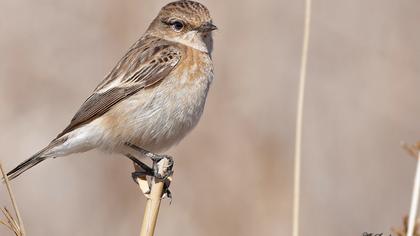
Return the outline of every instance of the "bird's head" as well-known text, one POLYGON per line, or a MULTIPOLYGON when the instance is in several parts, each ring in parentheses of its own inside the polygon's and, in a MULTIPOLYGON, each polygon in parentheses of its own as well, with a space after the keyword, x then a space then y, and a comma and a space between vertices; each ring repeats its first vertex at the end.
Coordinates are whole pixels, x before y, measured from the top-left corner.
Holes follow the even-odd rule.
POLYGON ((212 38, 211 31, 218 29, 212 22, 208 9, 203 5, 197 2, 188 0, 183 0, 174 2, 168 4, 162 8, 158 15, 151 24, 148 29, 146 34, 148 34, 186 45, 202 51, 211 52, 212 48, 212 38))

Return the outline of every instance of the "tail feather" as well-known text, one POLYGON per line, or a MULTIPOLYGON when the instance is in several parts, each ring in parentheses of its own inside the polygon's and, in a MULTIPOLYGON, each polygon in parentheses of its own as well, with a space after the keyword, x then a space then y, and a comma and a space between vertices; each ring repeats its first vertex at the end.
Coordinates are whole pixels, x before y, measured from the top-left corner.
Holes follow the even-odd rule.
POLYGON ((43 161, 49 157, 44 155, 43 156, 45 149, 44 149, 42 150, 23 162, 7 173, 9 180, 11 180, 17 177, 24 172, 43 161))
POLYGON ((56 139, 55 139, 46 147, 31 157, 20 164, 9 172, 7 174, 8 178, 11 180, 17 177, 24 172, 43 161, 49 158, 57 157, 56 156, 56 154, 50 150, 66 142, 67 138, 68 137, 64 136, 63 137, 56 139))

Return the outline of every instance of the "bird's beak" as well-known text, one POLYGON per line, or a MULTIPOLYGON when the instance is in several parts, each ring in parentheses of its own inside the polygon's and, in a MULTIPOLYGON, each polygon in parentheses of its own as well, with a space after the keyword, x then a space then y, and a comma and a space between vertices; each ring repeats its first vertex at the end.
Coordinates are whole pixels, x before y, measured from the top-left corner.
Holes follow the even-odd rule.
POLYGON ((199 27, 198 28, 197 30, 200 32, 207 33, 205 32, 210 32, 214 30, 218 29, 215 25, 210 22, 207 22, 203 24, 199 27))

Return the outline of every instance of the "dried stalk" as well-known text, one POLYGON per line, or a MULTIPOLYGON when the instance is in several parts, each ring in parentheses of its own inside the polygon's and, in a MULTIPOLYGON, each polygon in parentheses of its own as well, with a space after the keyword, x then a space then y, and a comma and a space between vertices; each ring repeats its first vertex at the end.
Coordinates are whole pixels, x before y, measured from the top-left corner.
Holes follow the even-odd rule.
POLYGON ((9 180, 6 174, 5 173, 1 163, 0 164, 0 170, 3 177, 4 182, 5 182, 8 194, 11 201, 16 218, 16 221, 15 219, 7 209, 6 207, 0 209, 5 217, 6 217, 7 222, 1 221, 0 220, 0 224, 3 224, 17 236, 24 236, 27 234, 26 233, 22 219, 19 211, 17 205, 13 192, 11 188, 9 180))
MULTIPOLYGON (((402 228, 393 228, 391 229, 394 234, 396 234, 396 236, 407 236, 408 228, 408 216, 405 216, 403 219, 403 224, 402 228)), ((420 231, 419 233, 420 225, 420 219, 418 218, 417 217, 415 224, 413 232, 413 236, 420 236, 420 231)))
POLYGON ((310 30, 311 10, 311 0, 305 0, 305 14, 304 29, 302 50, 301 61, 300 73, 299 88, 298 97, 297 114, 296 123, 295 146, 295 151, 294 180, 294 188, 293 211, 293 221, 292 236, 299 236, 299 215, 300 193, 301 150, 302 142, 302 129, 304 98, 304 94, 306 75, 307 58, 308 53, 309 41, 310 30))
MULTIPOLYGON (((150 193, 145 193, 144 188, 145 182, 147 182, 147 178, 138 178, 137 181, 141 190, 142 190, 145 195, 147 199, 142 225, 141 229, 140 236, 153 236, 155 229, 159 212, 160 205, 162 197, 164 193, 165 186, 165 182, 171 181, 171 176, 167 179, 152 178, 150 190, 150 193)), ((166 158, 164 158, 157 163, 158 173, 162 174, 165 173, 169 173, 172 169, 172 164, 170 160, 166 158)), ((168 183, 166 187, 170 185, 168 183)))
POLYGON ((163 181, 158 179, 154 179, 151 188, 150 198, 147 198, 147 200, 141 229, 140 236, 153 236, 154 234, 155 229, 158 215, 162 196, 164 187, 164 183, 163 181))
POLYGON ((418 207, 419 196, 420 180, 420 146, 418 141, 417 144, 411 147, 407 145, 402 146, 412 155, 417 156, 417 163, 416 172, 414 180, 414 184, 413 188, 411 204, 409 217, 408 221, 408 225, 407 236, 413 236, 415 231, 416 220, 416 216, 418 207))

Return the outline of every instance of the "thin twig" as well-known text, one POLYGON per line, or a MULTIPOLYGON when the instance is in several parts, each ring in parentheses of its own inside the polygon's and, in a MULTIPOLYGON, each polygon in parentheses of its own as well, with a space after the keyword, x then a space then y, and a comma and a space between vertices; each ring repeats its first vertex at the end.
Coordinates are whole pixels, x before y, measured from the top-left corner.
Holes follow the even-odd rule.
POLYGON ((6 217, 7 223, 3 222, 2 223, 8 227, 16 236, 22 236, 21 230, 18 224, 7 209, 5 206, 4 208, 0 208, 0 209, 5 217, 6 217))
POLYGON ((295 146, 295 150, 294 181, 294 188, 293 211, 293 223, 292 236, 299 236, 299 215, 300 193, 300 183, 301 157, 302 135, 303 108, 304 106, 304 94, 306 75, 306 70, 308 53, 309 41, 310 30, 311 10, 311 0, 305 0, 305 14, 304 29, 302 50, 301 61, 300 73, 299 88, 298 97, 297 114, 296 123, 295 146))
MULTIPOLYGON (((0 170, 4 180, 10 199, 12 203, 13 209, 15 213, 17 221, 16 223, 13 218, 7 210, 8 209, 4 208, 8 214, 5 214, 6 217, 9 216, 12 218, 11 222, 15 223, 19 232, 21 236, 25 236, 26 234, 26 230, 25 232, 23 221, 22 219, 19 211, 17 205, 13 192, 11 188, 9 180, 3 169, 1 162, 0 165, 0 170)), ((10 222, 9 218, 8 221, 10 222)), ((12 227, 13 229, 13 224, 12 227)))
POLYGON ((417 159, 417 165, 414 183, 412 197, 410 210, 408 226, 407 236, 413 236, 413 234, 415 226, 416 216, 418 205, 419 197, 420 177, 420 153, 418 150, 417 159))
POLYGON ((4 208, 0 208, 1 211, 6 218, 8 222, 12 229, 13 227, 14 231, 20 231, 20 228, 18 224, 11 214, 7 209, 5 206, 4 208))
POLYGON ((0 219, 0 224, 4 225, 5 226, 11 231, 15 233, 16 236, 16 234, 14 230, 10 225, 5 222, 1 220, 0 219))

